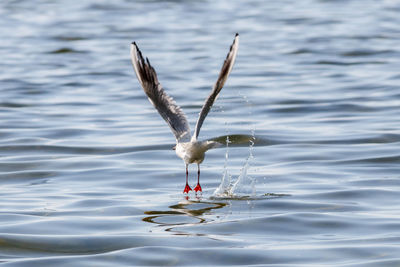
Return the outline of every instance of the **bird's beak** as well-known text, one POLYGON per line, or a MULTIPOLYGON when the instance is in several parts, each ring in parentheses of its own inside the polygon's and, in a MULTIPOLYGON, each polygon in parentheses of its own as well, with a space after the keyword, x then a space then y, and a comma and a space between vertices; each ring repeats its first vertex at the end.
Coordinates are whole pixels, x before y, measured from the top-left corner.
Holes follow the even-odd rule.
POLYGON ((176 145, 171 149, 176 150, 176 145))

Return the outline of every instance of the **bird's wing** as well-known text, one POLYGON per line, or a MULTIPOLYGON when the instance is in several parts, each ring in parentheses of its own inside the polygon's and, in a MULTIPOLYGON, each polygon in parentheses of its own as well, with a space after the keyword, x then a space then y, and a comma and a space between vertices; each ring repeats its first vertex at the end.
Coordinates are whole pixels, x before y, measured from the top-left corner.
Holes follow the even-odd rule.
POLYGON ((176 138, 177 142, 185 142, 190 140, 190 128, 186 117, 184 113, 176 103, 173 98, 166 94, 158 80, 156 72, 149 62, 148 58, 144 59, 141 52, 134 41, 131 45, 131 59, 137 77, 141 85, 149 100, 157 110, 162 117, 168 124, 176 138))
POLYGON ((200 129, 204 121, 212 106, 228 77, 231 71, 235 61, 238 49, 239 43, 239 34, 237 33, 225 60, 222 67, 217 80, 213 87, 211 94, 207 98, 203 106, 196 124, 194 135, 192 137, 192 141, 196 141, 199 134, 200 129))

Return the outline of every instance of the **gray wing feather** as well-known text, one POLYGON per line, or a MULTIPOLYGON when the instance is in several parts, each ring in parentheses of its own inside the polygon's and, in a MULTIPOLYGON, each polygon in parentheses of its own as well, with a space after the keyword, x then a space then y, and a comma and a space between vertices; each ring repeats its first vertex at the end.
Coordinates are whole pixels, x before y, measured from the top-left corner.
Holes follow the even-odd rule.
POLYGON ((131 59, 137 77, 141 85, 149 100, 157 110, 161 116, 168 124, 176 138, 177 142, 184 142, 190 140, 190 128, 186 117, 184 113, 176 103, 173 98, 166 94, 158 80, 156 72, 149 62, 148 58, 144 59, 141 52, 134 41, 131 45, 131 59))
POLYGON ((192 137, 192 141, 196 141, 200 131, 200 129, 203 123, 213 104, 224 85, 231 71, 235 61, 238 49, 239 43, 239 34, 237 33, 225 60, 222 67, 217 80, 213 87, 211 94, 207 98, 205 102, 199 115, 198 121, 197 121, 194 134, 192 137))

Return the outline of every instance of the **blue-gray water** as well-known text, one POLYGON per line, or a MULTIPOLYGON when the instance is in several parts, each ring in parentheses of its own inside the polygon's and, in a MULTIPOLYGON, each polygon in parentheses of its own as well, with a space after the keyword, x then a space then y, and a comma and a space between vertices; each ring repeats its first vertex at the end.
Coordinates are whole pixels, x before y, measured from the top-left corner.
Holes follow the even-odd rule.
MULTIPOLYGON (((400 266, 400 1, 353 0, 254 1, 65 1, 0 1, 0 261, 7 266, 267 266, 400 266), (241 40, 236 64, 200 134, 202 139, 231 135, 231 145, 209 151, 201 167, 204 193, 201 197, 190 194, 187 201, 182 193, 185 179, 184 165, 172 149, 175 140, 169 129, 147 100, 133 72, 129 57, 129 44, 135 40, 157 70, 160 81, 186 112, 193 128, 200 108, 209 92, 236 32, 240 33, 241 40), (240 175, 243 180, 231 195, 214 194, 224 176, 235 181, 240 175), (246 136, 254 137, 254 146, 247 140, 238 142, 246 136)), ((190 184, 195 186, 196 166, 190 166, 190 184)))

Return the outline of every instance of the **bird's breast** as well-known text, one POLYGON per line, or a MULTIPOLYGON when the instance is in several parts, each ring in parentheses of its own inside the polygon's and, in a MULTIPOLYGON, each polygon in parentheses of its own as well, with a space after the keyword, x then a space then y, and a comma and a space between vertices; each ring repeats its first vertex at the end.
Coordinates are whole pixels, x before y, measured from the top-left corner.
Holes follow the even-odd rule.
POLYGON ((197 142, 189 142, 187 143, 178 143, 176 147, 176 154, 185 161, 186 164, 196 163, 200 164, 204 159, 205 154, 205 150, 201 143, 197 142))

